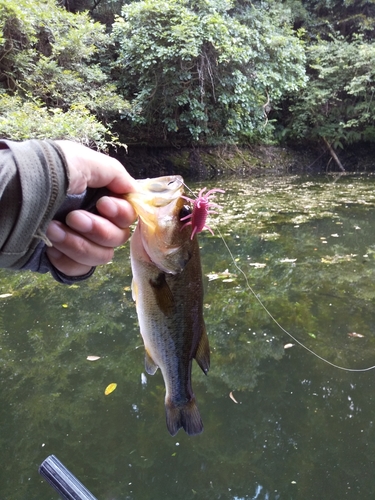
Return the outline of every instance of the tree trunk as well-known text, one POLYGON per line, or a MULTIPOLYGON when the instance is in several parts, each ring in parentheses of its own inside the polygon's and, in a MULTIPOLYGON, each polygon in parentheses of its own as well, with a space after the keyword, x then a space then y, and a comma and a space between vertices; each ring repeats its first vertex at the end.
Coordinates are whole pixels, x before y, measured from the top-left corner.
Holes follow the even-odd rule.
POLYGON ((328 149, 330 153, 332 158, 343 173, 345 170, 338 157, 336 153, 331 145, 324 136, 322 138, 328 149))

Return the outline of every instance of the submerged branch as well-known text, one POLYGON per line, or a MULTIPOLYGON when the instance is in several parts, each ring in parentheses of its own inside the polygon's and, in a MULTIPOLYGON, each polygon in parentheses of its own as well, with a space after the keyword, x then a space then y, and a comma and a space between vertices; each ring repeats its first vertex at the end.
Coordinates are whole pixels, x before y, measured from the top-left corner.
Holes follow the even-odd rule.
POLYGON ((345 172, 345 169, 341 163, 337 155, 332 146, 327 140, 324 136, 322 138, 328 149, 330 153, 332 158, 335 162, 342 172, 345 172))

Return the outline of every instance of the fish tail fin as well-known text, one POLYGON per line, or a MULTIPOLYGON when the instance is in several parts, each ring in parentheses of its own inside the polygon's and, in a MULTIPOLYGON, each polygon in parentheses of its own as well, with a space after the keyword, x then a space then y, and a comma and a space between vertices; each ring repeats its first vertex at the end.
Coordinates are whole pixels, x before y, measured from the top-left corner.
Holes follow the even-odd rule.
POLYGON ((188 403, 183 406, 177 406, 170 401, 166 401, 165 407, 166 411, 166 422, 169 433, 173 436, 176 435, 180 428, 183 428, 189 436, 200 434, 203 430, 203 424, 194 396, 188 403))

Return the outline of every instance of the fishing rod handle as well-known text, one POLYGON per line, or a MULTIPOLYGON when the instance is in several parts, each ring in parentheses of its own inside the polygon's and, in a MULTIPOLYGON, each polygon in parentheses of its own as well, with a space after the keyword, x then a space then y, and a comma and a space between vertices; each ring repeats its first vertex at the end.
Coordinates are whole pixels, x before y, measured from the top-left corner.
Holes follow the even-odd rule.
POLYGON ((57 491, 63 500, 97 500, 77 478, 53 455, 48 456, 39 467, 39 472, 44 479, 57 491))

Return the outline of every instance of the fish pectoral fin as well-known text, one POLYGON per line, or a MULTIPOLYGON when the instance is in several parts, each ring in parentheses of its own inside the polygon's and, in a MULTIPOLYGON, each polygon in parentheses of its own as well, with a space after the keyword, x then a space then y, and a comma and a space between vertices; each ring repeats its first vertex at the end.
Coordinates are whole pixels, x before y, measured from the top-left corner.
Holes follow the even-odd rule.
POLYGON ((205 328, 203 325, 203 331, 201 337, 195 356, 194 356, 198 364, 206 376, 210 366, 210 356, 209 343, 207 333, 205 328))
POLYGON ((158 368, 158 366, 154 361, 146 349, 145 356, 145 368, 146 372, 150 375, 154 375, 156 372, 158 368))
POLYGON ((157 304, 161 311, 166 315, 170 314, 174 305, 174 300, 173 295, 169 286, 167 282, 165 273, 161 272, 155 279, 150 279, 149 282, 155 298, 157 304))
POLYGON ((137 283, 136 282, 133 277, 133 279, 131 285, 132 297, 134 302, 137 303, 138 289, 137 283))
POLYGON ((182 406, 173 404, 173 402, 166 400, 165 404, 166 416, 166 422, 169 433, 173 436, 176 435, 180 428, 183 428, 187 434, 191 436, 199 434, 203 431, 203 424, 196 403, 194 395, 192 399, 182 406))

